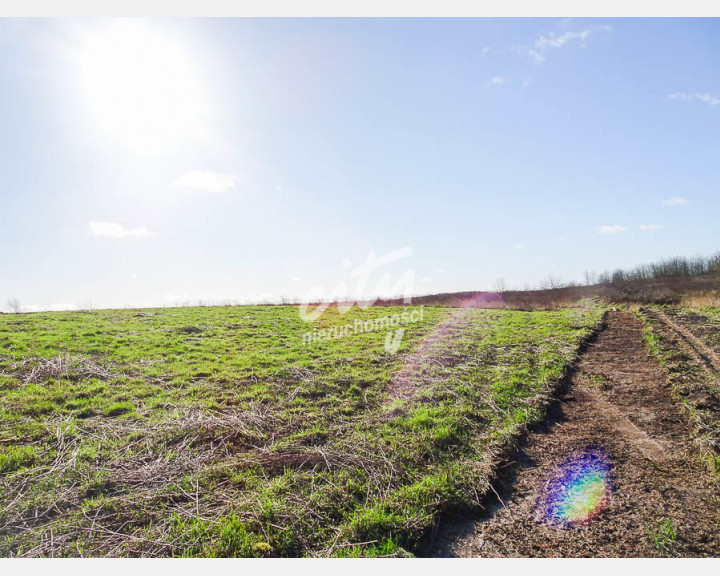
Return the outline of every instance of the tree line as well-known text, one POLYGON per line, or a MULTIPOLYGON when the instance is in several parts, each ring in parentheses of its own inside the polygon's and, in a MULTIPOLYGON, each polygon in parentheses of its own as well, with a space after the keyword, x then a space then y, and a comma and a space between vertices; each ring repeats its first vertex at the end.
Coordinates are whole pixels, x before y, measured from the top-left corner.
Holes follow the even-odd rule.
POLYGON ((640 265, 634 268, 627 270, 618 269, 612 272, 605 272, 598 274, 594 272, 585 272, 585 285, 613 285, 654 280, 685 278, 713 275, 720 275, 720 251, 710 256, 682 257, 675 257, 658 261, 653 263, 640 265))

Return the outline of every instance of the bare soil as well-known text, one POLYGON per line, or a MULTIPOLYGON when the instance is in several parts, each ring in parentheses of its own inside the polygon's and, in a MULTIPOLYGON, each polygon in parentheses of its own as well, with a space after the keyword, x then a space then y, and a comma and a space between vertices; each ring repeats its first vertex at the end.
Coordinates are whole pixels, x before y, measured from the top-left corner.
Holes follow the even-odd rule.
POLYGON ((684 410, 674 398, 655 359, 647 352, 640 323, 632 312, 609 313, 605 327, 587 348, 543 425, 529 432, 501 469, 495 487, 497 494, 480 519, 444 518, 426 550, 427 555, 449 557, 592 557, 720 556, 720 491, 717 478, 704 467, 692 445, 692 427, 684 410), (569 455, 589 446, 602 446, 612 462, 615 480, 609 506, 588 523, 571 527, 544 524, 536 512, 538 499, 551 471, 569 455), (676 531, 675 538, 661 538, 661 546, 652 535, 664 533, 659 527, 664 522, 676 531))

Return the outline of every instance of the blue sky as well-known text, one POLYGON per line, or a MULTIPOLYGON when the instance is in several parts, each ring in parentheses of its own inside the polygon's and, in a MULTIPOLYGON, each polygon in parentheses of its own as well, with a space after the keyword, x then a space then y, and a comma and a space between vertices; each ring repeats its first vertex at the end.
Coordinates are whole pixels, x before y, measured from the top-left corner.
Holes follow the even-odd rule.
POLYGON ((583 271, 626 267, 667 256, 705 254, 717 250, 720 206, 720 22, 712 19, 447 19, 0 20, 0 308, 13 296, 29 309, 73 307, 92 301, 95 306, 152 305, 197 300, 249 300, 328 293, 340 284, 353 285, 352 269, 369 258, 408 248, 413 252, 376 271, 363 290, 373 294, 383 279, 409 278, 415 293, 491 288, 500 276, 519 289, 550 275, 567 280, 582 280, 583 271))

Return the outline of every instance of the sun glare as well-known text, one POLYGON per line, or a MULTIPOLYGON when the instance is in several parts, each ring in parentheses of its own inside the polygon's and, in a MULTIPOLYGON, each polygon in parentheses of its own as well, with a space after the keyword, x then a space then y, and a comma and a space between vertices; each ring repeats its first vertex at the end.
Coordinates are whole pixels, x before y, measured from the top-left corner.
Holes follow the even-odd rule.
POLYGON ((187 53, 180 47, 142 23, 124 20, 101 32, 86 34, 80 57, 82 91, 87 99, 90 118, 97 127, 137 154, 150 155, 168 152, 202 134, 203 101, 199 79, 187 53))

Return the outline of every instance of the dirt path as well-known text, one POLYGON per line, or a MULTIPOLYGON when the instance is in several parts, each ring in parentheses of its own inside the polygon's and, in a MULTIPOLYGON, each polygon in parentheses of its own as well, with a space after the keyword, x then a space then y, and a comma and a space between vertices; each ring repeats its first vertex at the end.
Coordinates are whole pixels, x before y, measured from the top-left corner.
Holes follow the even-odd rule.
POLYGON ((406 400, 414 398, 419 391, 442 379, 443 373, 442 369, 453 362, 451 351, 453 341, 459 338, 470 322, 471 308, 461 308, 452 311, 448 316, 425 336, 413 352, 406 357, 403 367, 390 384, 389 395, 390 400, 399 398, 406 400))
POLYGON ((683 410, 673 398, 654 359, 647 352, 642 337, 642 326, 632 313, 617 312, 609 315, 606 328, 588 348, 546 424, 530 433, 501 473, 497 488, 501 502, 495 501, 480 520, 449 518, 440 527, 428 552, 434 556, 487 557, 507 556, 614 557, 672 555, 685 556, 720 556, 720 492, 714 478, 702 467, 691 446, 691 429, 683 410), (568 456, 590 446, 599 446, 604 449, 613 467, 614 485, 606 508, 585 524, 567 526, 546 524, 538 514, 538 502, 552 470, 568 456), (672 529, 664 532, 657 527, 665 518, 678 535, 672 539, 672 529), (654 543, 651 533, 666 535, 661 546, 654 543))

